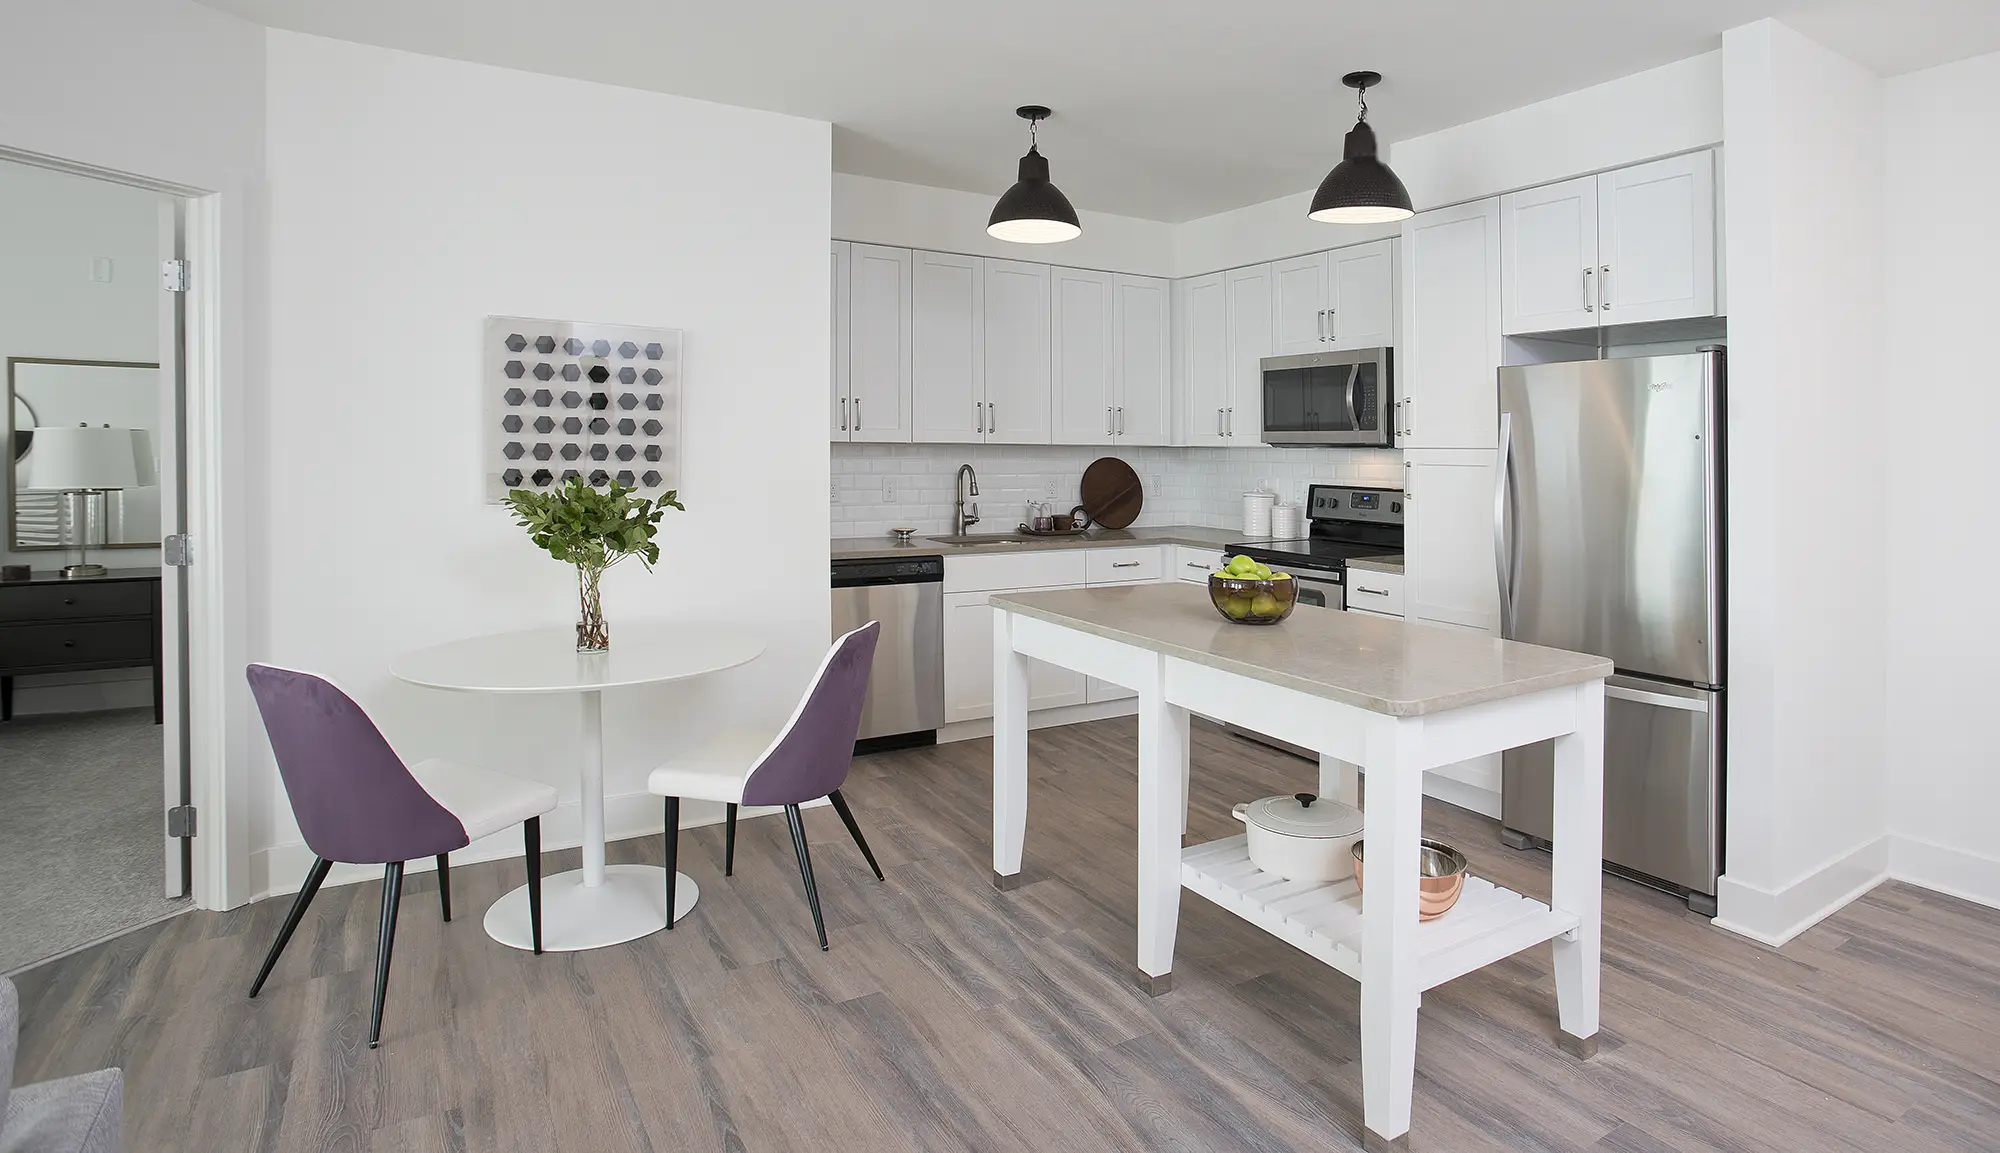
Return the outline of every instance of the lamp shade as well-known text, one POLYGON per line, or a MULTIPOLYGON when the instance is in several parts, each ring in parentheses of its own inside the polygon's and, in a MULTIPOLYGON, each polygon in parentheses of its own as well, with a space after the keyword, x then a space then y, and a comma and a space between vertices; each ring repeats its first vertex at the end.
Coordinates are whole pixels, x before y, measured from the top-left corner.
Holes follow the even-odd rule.
POLYGON ((989 219, 988 233, 996 239, 1019 243, 1050 243, 1071 240, 1081 234, 1079 217, 1066 196, 1050 182, 1048 161, 1034 148, 1020 159, 1017 182, 1000 197, 989 219))
POLYGON ((148 483, 147 474, 153 470, 149 441, 143 450, 148 458, 143 472, 139 460, 141 447, 139 430, 83 426, 46 426, 35 428, 23 489, 47 491, 69 491, 103 489, 122 489, 148 483))
POLYGON ((1378 158, 1375 134, 1366 121, 1359 121, 1346 135, 1342 160, 1325 178, 1316 191, 1308 215, 1315 221, 1355 224, 1393 222, 1413 216, 1413 203, 1402 181, 1378 158))

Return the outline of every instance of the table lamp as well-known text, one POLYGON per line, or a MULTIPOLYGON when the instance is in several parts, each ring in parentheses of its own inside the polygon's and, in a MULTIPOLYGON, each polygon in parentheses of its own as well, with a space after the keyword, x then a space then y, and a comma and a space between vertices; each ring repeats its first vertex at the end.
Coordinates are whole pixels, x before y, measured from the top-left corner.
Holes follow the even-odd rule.
POLYGON ((83 514, 75 519, 82 556, 79 564, 65 566, 60 573, 65 578, 98 577, 108 572, 104 565, 88 563, 88 496, 142 485, 153 471, 149 440, 141 442, 142 430, 82 426, 47 426, 35 428, 23 490, 58 491, 72 497, 84 497, 83 514))

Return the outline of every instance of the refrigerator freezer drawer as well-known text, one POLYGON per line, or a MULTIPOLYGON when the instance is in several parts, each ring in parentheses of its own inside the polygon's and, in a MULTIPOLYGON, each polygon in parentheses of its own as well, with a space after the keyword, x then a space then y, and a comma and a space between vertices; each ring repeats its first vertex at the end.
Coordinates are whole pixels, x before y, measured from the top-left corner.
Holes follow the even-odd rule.
MULTIPOLYGON (((1713 895, 1720 870, 1721 693, 1619 676, 1607 680, 1604 770, 1604 857, 1607 862, 1693 892, 1713 895)), ((1552 832, 1552 745, 1541 742, 1506 752, 1503 759, 1502 820, 1506 827, 1548 841, 1552 832)))

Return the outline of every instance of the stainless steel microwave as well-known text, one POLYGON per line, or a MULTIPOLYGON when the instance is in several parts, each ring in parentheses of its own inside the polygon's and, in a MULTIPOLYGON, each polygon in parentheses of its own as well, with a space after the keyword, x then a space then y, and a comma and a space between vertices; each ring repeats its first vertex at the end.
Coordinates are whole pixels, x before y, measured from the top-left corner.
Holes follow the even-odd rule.
POLYGON ((1392 447, 1395 442, 1392 351, 1388 346, 1267 358, 1260 360, 1262 396, 1262 441, 1274 445, 1315 445, 1392 447))

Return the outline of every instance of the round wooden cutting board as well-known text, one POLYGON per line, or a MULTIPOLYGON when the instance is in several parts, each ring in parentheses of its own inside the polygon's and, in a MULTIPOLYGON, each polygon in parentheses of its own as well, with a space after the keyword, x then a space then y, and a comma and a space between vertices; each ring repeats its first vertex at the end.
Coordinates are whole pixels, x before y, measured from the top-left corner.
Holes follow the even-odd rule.
POLYGON ((1115 457, 1103 457, 1093 462, 1084 470, 1080 490, 1081 502, 1094 524, 1111 529, 1126 529, 1136 520, 1143 506, 1143 490, 1138 476, 1127 462, 1115 457))

